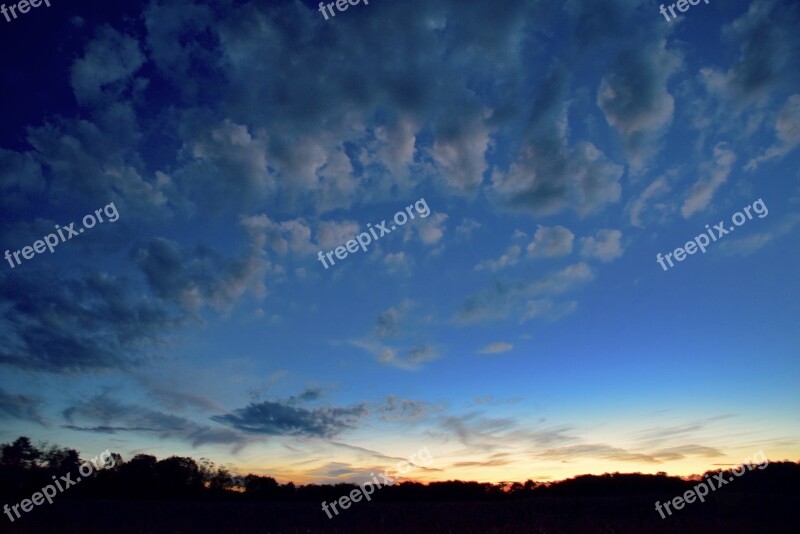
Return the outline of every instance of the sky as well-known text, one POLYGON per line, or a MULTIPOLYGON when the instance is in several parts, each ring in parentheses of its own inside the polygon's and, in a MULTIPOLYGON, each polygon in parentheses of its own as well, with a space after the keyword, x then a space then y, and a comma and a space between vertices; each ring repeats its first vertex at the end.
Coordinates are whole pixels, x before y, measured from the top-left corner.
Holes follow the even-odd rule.
POLYGON ((426 448, 433 461, 409 471, 407 480, 549 481, 587 473, 634 472, 686 475, 744 461, 761 450, 771 460, 800 460, 800 284, 800 148, 800 5, 789 0, 703 1, 668 22, 656 2, 638 0, 540 1, 372 0, 325 17, 311 1, 222 1, 51 2, 0 21, 0 254, 0 443, 24 435, 94 455, 108 448, 128 459, 140 453, 205 457, 238 470, 298 483, 361 482, 426 448))

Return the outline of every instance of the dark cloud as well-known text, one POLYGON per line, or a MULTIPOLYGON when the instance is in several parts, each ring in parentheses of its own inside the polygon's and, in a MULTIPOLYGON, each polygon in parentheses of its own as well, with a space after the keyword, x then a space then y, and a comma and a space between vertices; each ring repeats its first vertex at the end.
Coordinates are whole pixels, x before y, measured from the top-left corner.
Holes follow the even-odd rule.
POLYGON ((175 383, 166 383, 152 377, 144 375, 138 375, 140 381, 146 388, 150 396, 162 405, 172 411, 182 411, 188 409, 193 409, 201 411, 221 411, 222 407, 215 401, 203 395, 177 389, 175 383))
POLYGON ((242 432, 275 436, 289 436, 331 438, 353 428, 356 422, 368 413, 366 405, 360 404, 345 408, 327 407, 308 409, 294 406, 284 402, 263 401, 258 403, 253 403, 224 415, 214 416, 210 419, 228 425, 242 432))
POLYGON ((30 206, 32 196, 42 192, 45 186, 45 182, 42 172, 41 166, 30 153, 20 153, 0 148, 0 190, 2 194, 0 198, 0 207, 3 211, 5 217, 30 206))
POLYGON ((668 92, 667 81, 681 67, 681 59, 677 54, 666 49, 666 40, 644 44, 640 43, 622 52, 609 72, 602 79, 598 90, 597 103, 604 113, 609 125, 617 129, 622 136, 631 164, 636 167, 644 166, 646 159, 655 152, 654 144, 672 119, 675 106, 675 98, 668 92))
POLYGON ((145 296, 141 295, 128 280, 101 273, 90 273, 80 278, 64 278, 59 272, 49 269, 32 270, 32 266, 22 265, 13 272, 0 274, 0 294, 4 302, 0 319, 0 363, 26 369, 59 373, 123 369, 146 360, 145 351, 156 348, 169 330, 182 323, 181 318, 145 296))
POLYGON ((123 403, 106 394, 95 396, 84 402, 63 410, 63 416, 66 422, 65 428, 90 432, 114 434, 121 432, 129 432, 150 434, 160 438, 177 438, 187 441, 196 447, 206 444, 229 444, 237 448, 247 443, 248 439, 240 433, 226 428, 217 428, 201 424, 185 418, 161 412, 137 405, 123 403))
POLYGON ((42 401, 36 398, 20 394, 10 394, 0 387, 0 419, 14 419, 26 421, 32 421, 44 426, 44 420, 39 410, 42 405, 42 401))
POLYGON ((492 177, 491 191, 499 201, 513 209, 531 212, 535 214, 554 214, 569 206, 585 216, 609 203, 617 202, 621 194, 620 179, 623 173, 623 168, 609 160, 602 151, 590 142, 581 142, 570 146, 567 136, 567 118, 568 104, 566 95, 569 87, 569 74, 559 66, 539 83, 537 96, 527 124, 524 142, 516 158, 505 171, 496 169, 492 177))
POLYGON ((420 419, 426 417, 435 407, 430 403, 423 401, 397 398, 395 395, 389 395, 386 399, 385 405, 376 407, 376 411, 380 420, 393 421, 411 421, 420 419))
POLYGON ((71 83, 77 100, 83 105, 96 103, 100 98, 117 99, 130 87, 132 76, 145 62, 145 58, 140 49, 137 38, 121 34, 109 26, 98 28, 96 37, 88 44, 84 55, 73 63, 71 73, 71 83))
POLYGON ((199 246, 189 251, 183 250, 178 243, 162 238, 157 238, 136 252, 137 262, 154 294, 165 301, 176 304, 187 310, 195 312, 207 306, 220 310, 226 309, 249 290, 257 297, 265 296, 264 278, 272 264, 267 260, 260 242, 251 243, 250 251, 240 258, 226 259, 207 247, 199 246))
POLYGON ((293 403, 312 402, 321 399, 323 395, 323 388, 307 388, 299 394, 291 396, 287 401, 289 403, 293 403))
POLYGON ((725 72, 713 68, 703 69, 702 74, 710 88, 719 91, 736 101, 739 106, 745 106, 757 101, 779 88, 795 89, 800 79, 800 35, 797 30, 800 25, 800 7, 795 3, 766 0, 756 0, 749 4, 748 12, 723 28, 723 37, 729 42, 739 46, 739 56, 735 63, 725 72))

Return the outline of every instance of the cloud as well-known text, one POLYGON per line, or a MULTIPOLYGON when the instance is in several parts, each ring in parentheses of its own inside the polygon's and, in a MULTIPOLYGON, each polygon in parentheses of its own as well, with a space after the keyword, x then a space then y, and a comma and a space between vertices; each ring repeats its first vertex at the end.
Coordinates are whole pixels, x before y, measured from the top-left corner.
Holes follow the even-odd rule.
POLYGON ((554 214, 569 206, 582 215, 587 215, 610 203, 618 202, 621 194, 620 180, 624 169, 608 160, 594 144, 586 142, 572 148, 526 145, 519 156, 506 173, 496 171, 492 178, 492 188, 503 202, 513 209, 524 210, 540 215, 554 214))
POLYGON ((457 226, 455 231, 457 236, 462 238, 467 239, 471 238, 473 233, 478 229, 482 227, 480 223, 474 220, 468 218, 464 218, 459 226, 457 226))
POLYGON ((251 434, 260 434, 272 436, 287 436, 331 438, 355 427, 356 423, 368 413, 365 403, 343 408, 327 407, 308 409, 281 402, 263 401, 258 403, 253 403, 226 414, 210 417, 215 421, 232 427, 239 431, 251 434))
POLYGON ((650 184, 631 202, 630 209, 630 221, 632 225, 641 228, 645 226, 642 220, 644 213, 649 210, 654 210, 661 214, 667 213, 672 209, 670 205, 662 202, 649 207, 649 202, 654 199, 658 198, 669 192, 671 188, 666 178, 662 176, 656 179, 650 184))
POLYGON ((530 284, 526 289, 526 294, 560 294, 568 291, 580 284, 588 281, 592 279, 593 275, 589 266, 583 262, 579 262, 568 266, 552 275, 544 277, 530 284))
POLYGON ((495 260, 485 260, 481 262, 474 267, 475 271, 488 270, 494 272, 509 266, 517 264, 521 255, 521 247, 512 244, 502 256, 495 260))
POLYGON ((247 437, 238 432, 225 428, 217 428, 200 424, 188 419, 137 405, 123 403, 106 394, 96 395, 85 401, 64 410, 63 417, 68 424, 62 426, 66 428, 79 431, 113 434, 121 432, 132 432, 138 434, 150 434, 162 439, 177 438, 189 442, 195 447, 207 444, 230 444, 237 450, 248 442, 247 437))
POLYGON ((454 317, 456 323, 464 325, 505 319, 510 315, 526 318, 542 315, 543 306, 550 306, 546 311, 554 311, 548 316, 556 318, 574 309, 574 303, 565 305, 546 304, 535 301, 533 305, 534 314, 529 317, 532 306, 527 304, 529 300, 542 296, 552 296, 567 292, 592 279, 594 274, 586 263, 580 262, 568 266, 559 271, 532 281, 497 282, 482 291, 468 296, 462 303, 454 317))
POLYGON ((552 321, 559 319, 573 312, 577 307, 577 302, 573 301, 559 303, 549 299, 534 299, 525 302, 524 312, 520 320, 520 324, 524 323, 530 320, 540 318, 552 321))
POLYGON ((208 123, 208 119, 189 116, 182 123, 184 144, 181 157, 188 162, 173 174, 184 192, 196 202, 216 213, 232 209, 253 208, 276 188, 275 179, 268 171, 267 142, 264 132, 252 133, 247 125, 239 124, 228 119, 218 122, 208 123))
MULTIPOLYGON (((433 245, 439 243, 444 236, 446 229, 446 222, 449 217, 443 213, 434 213, 423 219, 415 220, 407 230, 403 240, 408 241, 416 234, 424 245, 433 245)), ((408 222, 405 226, 409 226, 408 222)))
POLYGON ((5 303, 0 321, 0 363, 28 370, 62 373, 125 369, 146 361, 172 330, 184 323, 184 318, 142 294, 140 290, 125 279, 99 273, 90 273, 81 278, 65 278, 56 271, 48 269, 31 270, 0 274, 0 294, 5 303))
POLYGON ((10 394, 0 387, 0 419, 12 420, 33 421, 45 427, 45 423, 40 411, 43 402, 39 399, 21 394, 10 394))
POLYGON ((589 443, 548 449, 540 452, 537 456, 541 458, 545 458, 557 460, 573 460, 577 458, 596 458, 606 460, 630 462, 659 463, 656 458, 648 454, 632 452, 621 448, 605 444, 593 444, 589 443))
POLYGON ((597 104, 603 112, 609 125, 617 129, 622 136, 631 164, 634 168, 641 168, 655 150, 653 143, 672 119, 675 105, 673 96, 668 92, 667 85, 668 79, 681 67, 681 60, 678 55, 666 50, 666 41, 662 40, 650 43, 638 43, 620 53, 613 68, 602 79, 598 91, 597 104))
MULTIPOLYGON (((264 246, 281 255, 289 253, 302 254, 309 254, 315 252, 317 248, 311 240, 311 227, 302 219, 296 219, 279 222, 273 221, 265 214, 260 214, 241 218, 242 224, 252 236, 258 236, 263 242, 264 246)), ((328 223, 321 223, 320 235, 324 240, 327 248, 330 240, 339 237, 339 233, 343 231, 338 224, 333 227, 328 223)), ((335 241, 337 246, 344 241, 335 241)), ((346 227, 351 228, 351 224, 346 227)))
POLYGON ((219 411, 223 409, 217 402, 203 395, 182 390, 173 383, 167 383, 146 375, 141 374, 137 377, 147 390, 148 394, 166 408, 174 412, 183 411, 187 409, 194 409, 200 411, 219 411))
POLYGON ((585 237, 581 239, 581 256, 588 258, 594 258, 604 262, 609 262, 621 256, 623 252, 621 244, 622 231, 609 229, 602 229, 597 231, 594 237, 585 237))
POLYGON ((682 206, 681 211, 684 218, 688 218, 694 214, 703 210, 710 204, 716 191, 726 182, 736 159, 735 153, 725 147, 724 143, 719 143, 714 148, 714 160, 712 164, 706 163, 701 166, 701 172, 709 177, 699 179, 692 187, 682 206))
POLYGON ((770 0, 756 0, 749 4, 748 12, 723 28, 722 35, 726 41, 739 46, 739 56, 734 65, 725 72, 712 68, 701 69, 701 76, 708 88, 732 100, 740 108, 758 103, 766 98, 772 92, 782 87, 796 87, 800 70, 800 63, 797 52, 799 43, 796 29, 800 23, 800 8, 795 4, 770 0))
POLYGON ((435 407, 431 404, 424 401, 418 401, 407 399, 400 399, 393 395, 389 395, 386 399, 385 404, 376 406, 375 410, 380 420, 389 421, 415 421, 424 418, 435 407))
POLYGON ((109 26, 102 26, 97 31, 96 37, 88 43, 84 55, 73 63, 71 71, 71 82, 75 96, 81 105, 94 104, 103 97, 111 99, 121 96, 125 90, 129 88, 133 74, 145 63, 145 57, 142 53, 137 39, 120 33, 109 26))
POLYGON ((136 252, 137 264, 145 276, 149 286, 158 297, 166 301, 180 306, 188 311, 196 312, 207 305, 219 311, 228 309, 248 291, 260 299, 267 294, 263 279, 273 266, 265 257, 261 246, 266 236, 252 233, 250 250, 244 257, 231 260, 222 258, 214 250, 201 245, 191 250, 183 250, 178 243, 157 237, 136 252))
POLYGON ((574 235, 571 231, 562 226, 557 226, 549 228, 539 225, 534 235, 534 239, 527 247, 527 252, 529 257, 546 257, 550 258, 568 255, 572 252, 574 235))
POLYGON ((30 197, 45 190, 46 184, 41 166, 30 152, 21 153, 0 148, 0 190, 2 194, 0 198, 0 205, 7 217, 8 212, 14 213, 31 205, 30 197))
POLYGON ((471 116, 467 114, 449 115, 437 125, 437 134, 432 153, 444 180, 453 190, 466 193, 470 193, 476 190, 483 180, 483 174, 488 167, 484 156, 489 144, 489 130, 485 124, 486 112, 481 115, 475 114, 471 116))
POLYGON ((387 309, 378 316, 374 329, 375 335, 380 338, 387 337, 394 337, 398 336, 402 333, 401 325, 414 305, 411 300, 405 299, 399 305, 387 309))
POLYGON ((747 256, 759 250, 774 240, 789 234, 800 221, 800 214, 795 213, 788 216, 778 225, 771 231, 758 233, 754 235, 724 242, 720 244, 719 248, 725 254, 731 256, 747 256))
POLYGON ((487 345, 478 351, 479 354, 501 354, 510 351, 515 347, 511 344, 506 342, 499 342, 494 342, 487 345))
POLYGON ((396 253, 387 253, 384 257, 383 262, 387 267, 387 271, 391 274, 396 273, 410 275, 410 265, 404 250, 396 253))
POLYGON ((772 159, 782 157, 789 153, 800 144, 800 94, 793 94, 787 101, 780 111, 776 120, 775 127, 776 134, 778 138, 778 143, 767 149, 758 157, 753 159, 746 165, 745 169, 749 171, 753 171, 757 169, 759 163, 772 159))
POLYGON ((339 222, 333 221, 321 221, 318 227, 317 240, 319 244, 323 249, 332 250, 336 247, 342 245, 362 232, 356 222, 350 221, 343 221, 339 222))
POLYGON ((400 349, 382 344, 377 342, 365 340, 358 340, 350 342, 352 345, 362 349, 373 354, 376 360, 381 364, 408 371, 416 371, 420 369, 423 364, 436 360, 440 358, 438 351, 432 346, 424 343, 420 343, 400 349))
POLYGON ((447 434, 451 435, 464 445, 476 449, 481 449, 490 451, 507 448, 513 448, 512 443, 526 443, 539 450, 543 447, 573 442, 577 439, 568 433, 569 427, 541 427, 539 422, 527 425, 521 430, 519 421, 509 418, 497 418, 485 417, 479 412, 474 411, 463 414, 444 416, 440 418, 438 427, 447 434))

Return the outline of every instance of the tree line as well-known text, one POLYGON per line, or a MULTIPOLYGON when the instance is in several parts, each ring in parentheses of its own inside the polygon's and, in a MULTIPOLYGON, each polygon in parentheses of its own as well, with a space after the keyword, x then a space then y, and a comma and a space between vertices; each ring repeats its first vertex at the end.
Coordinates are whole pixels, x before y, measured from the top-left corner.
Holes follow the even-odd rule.
MULTIPOLYGON (((58 499, 91 498, 147 499, 210 499, 276 501, 329 501, 347 494, 358 486, 349 483, 296 485, 291 482, 280 484, 273 477, 249 474, 245 476, 236 475, 228 467, 216 465, 206 457, 197 461, 191 457, 173 456, 159 460, 154 455, 138 454, 126 462, 118 453, 112 453, 114 467, 103 468, 62 495, 58 499)), ((570 496, 680 495, 698 482, 660 473, 653 475, 637 473, 584 475, 557 482, 538 482, 534 481, 489 483, 454 480, 423 484, 406 480, 375 492, 375 499, 383 501, 468 501, 503 500, 529 497, 570 496)), ((83 462, 78 451, 47 444, 34 447, 29 438, 23 436, 10 443, 0 445, 0 497, 9 500, 25 498, 50 483, 53 477, 77 472, 83 462)), ((719 490, 723 492, 799 494, 800 462, 771 462, 764 470, 754 469, 719 490)), ((731 470, 724 470, 726 480, 731 474, 731 470)))

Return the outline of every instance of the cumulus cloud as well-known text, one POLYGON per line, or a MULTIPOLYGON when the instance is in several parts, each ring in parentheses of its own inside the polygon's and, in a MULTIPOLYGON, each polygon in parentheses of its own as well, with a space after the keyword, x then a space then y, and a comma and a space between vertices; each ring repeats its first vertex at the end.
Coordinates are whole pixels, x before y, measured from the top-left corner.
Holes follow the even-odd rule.
POLYGON ((444 237, 446 230, 446 222, 449 217, 443 213, 434 213, 423 219, 418 218, 413 221, 413 226, 409 227, 409 223, 406 223, 406 233, 404 239, 407 241, 411 239, 413 235, 417 235, 422 243, 426 245, 434 245, 439 243, 444 237))
POLYGON ((389 337, 395 337, 404 333, 404 326, 408 319, 410 311, 414 308, 415 304, 410 299, 405 299, 397 305, 389 308, 379 314, 376 320, 374 328, 374 335, 380 338, 389 337))
POLYGON ((515 265, 518 261, 521 255, 521 248, 516 245, 511 245, 505 253, 495 260, 485 260, 476 265, 474 269, 477 271, 485 270, 496 271, 506 267, 515 265))
POLYGON ((440 355, 434 346, 424 343, 420 343, 400 348, 385 345, 381 343, 367 340, 356 340, 351 342, 352 345, 371 353, 379 363, 389 366, 408 371, 416 371, 420 369, 423 364, 439 359, 440 355))
POLYGON ((565 147, 556 148, 527 145, 506 173, 496 172, 492 178, 492 189, 512 208, 531 211, 536 214, 553 214, 569 206, 582 215, 587 215, 607 204, 617 202, 621 194, 620 180, 624 169, 607 159, 603 153, 591 143, 586 142, 569 149, 565 147))
POLYGON ((539 225, 534 235, 534 240, 527 247, 527 252, 529 257, 557 257, 567 255, 572 252, 574 236, 572 232, 563 226, 547 227, 539 225))
POLYGON ((352 239, 361 232, 357 223, 352 221, 321 221, 318 227, 317 240, 321 248, 333 250, 337 246, 343 245, 347 241, 352 239))
POLYGON ((188 162, 174 174, 185 192, 196 202, 217 212, 232 208, 255 207, 270 192, 274 190, 274 177, 269 174, 267 156, 267 141, 263 132, 254 135, 247 126, 226 119, 218 123, 212 123, 190 116, 184 120, 182 127, 185 131, 184 136, 183 158, 188 162))
POLYGON ((180 306, 188 311, 195 312, 206 306, 219 310, 227 310, 249 290, 258 298, 266 295, 264 279, 272 264, 267 261, 257 239, 253 243, 250 252, 241 258, 231 260, 223 258, 210 248, 199 246, 191 250, 184 250, 178 243, 161 238, 155 238, 145 247, 139 249, 136 254, 138 264, 154 294, 166 301, 180 306))
POLYGON ((409 261, 404 251, 401 251, 396 253, 387 253, 384 257, 383 262, 390 274, 410 274, 411 270, 409 261))
POLYGON ((581 239, 581 256, 589 258, 594 258, 604 262, 609 262, 621 256, 623 252, 621 242, 622 232, 618 230, 608 229, 601 229, 596 232, 595 236, 585 237, 581 239))
POLYGON ((484 155, 489 143, 489 132, 484 120, 485 116, 464 117, 463 115, 452 115, 439 125, 435 142, 433 148, 433 157, 441 171, 443 179, 453 190, 469 193, 474 192, 482 182, 487 166, 484 155))
POLYGON ((77 100, 84 105, 94 103, 102 96, 112 99, 122 94, 129 86, 132 76, 145 62, 145 57, 142 53, 137 39, 123 34, 108 26, 103 26, 98 29, 96 37, 87 46, 84 55, 73 63, 71 71, 71 83, 77 100))
POLYGON ((641 168, 647 159, 655 150, 653 143, 657 140, 659 135, 672 119, 675 105, 674 98, 668 91, 667 86, 668 79, 681 67, 681 61, 678 55, 667 50, 665 39, 651 44, 636 45, 622 52, 610 72, 603 77, 598 91, 597 104, 602 110, 609 125, 617 129, 622 136, 632 165, 636 168, 641 168))

